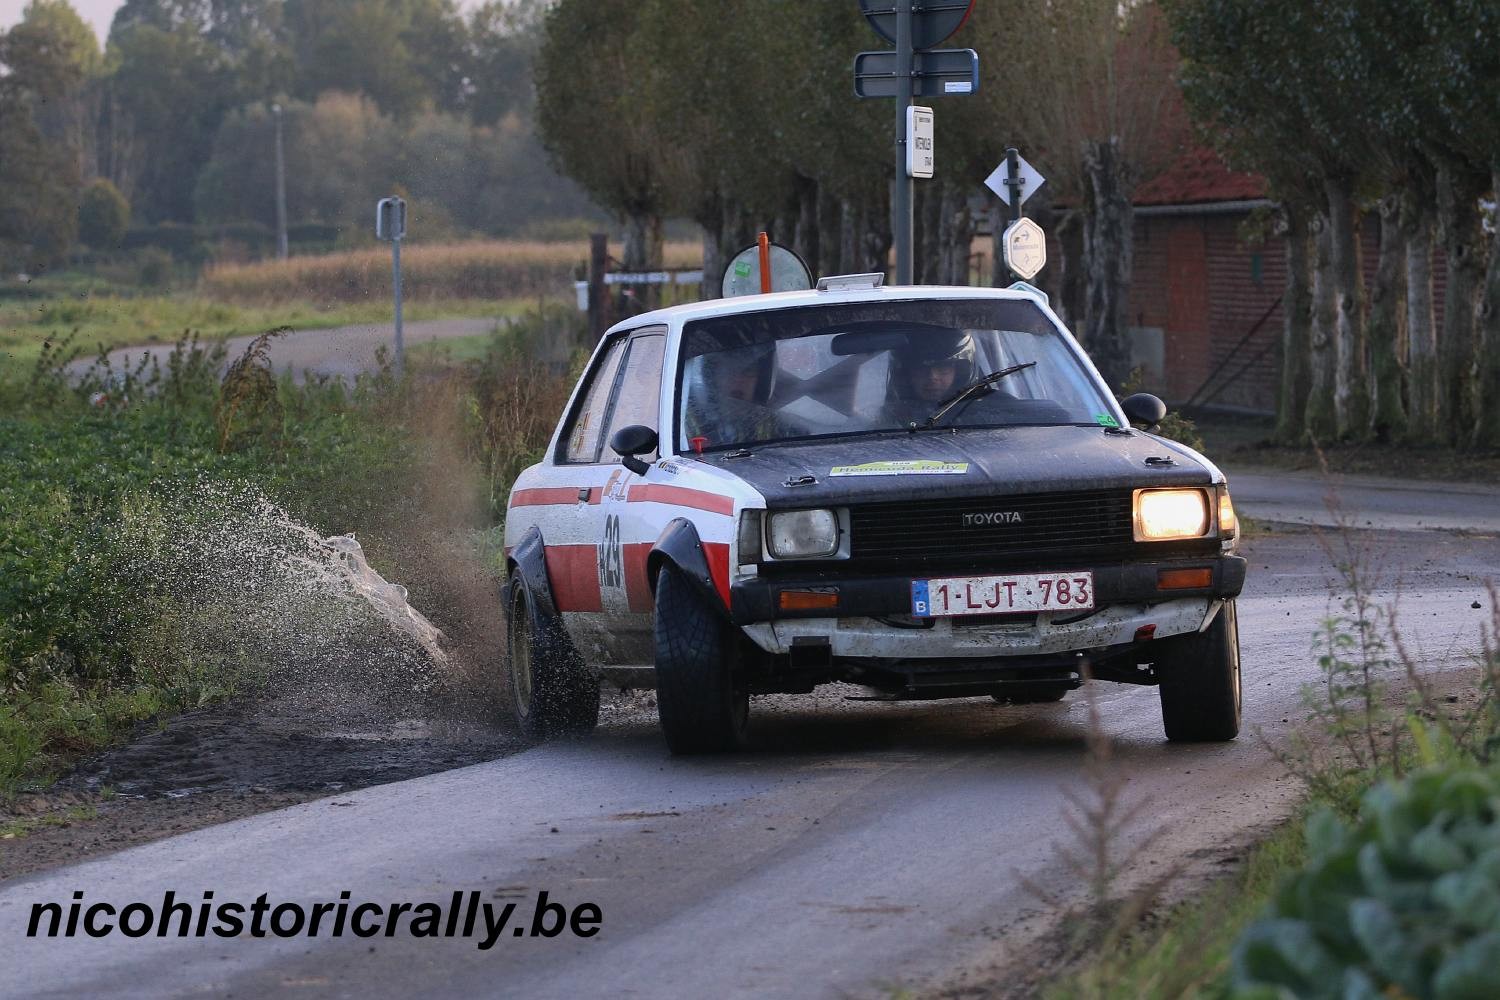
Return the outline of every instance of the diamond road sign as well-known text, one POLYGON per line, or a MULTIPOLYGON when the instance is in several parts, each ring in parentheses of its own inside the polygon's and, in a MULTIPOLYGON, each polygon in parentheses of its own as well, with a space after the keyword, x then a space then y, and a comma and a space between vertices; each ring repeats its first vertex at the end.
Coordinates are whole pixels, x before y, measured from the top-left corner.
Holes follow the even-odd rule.
MULTIPOLYGON (((973 94, 979 89, 979 62, 977 53, 971 49, 942 49, 914 52, 912 74, 913 98, 923 98, 973 94)), ((857 54, 854 67, 854 87, 856 96, 864 98, 890 98, 898 96, 898 54, 892 50, 872 50, 857 54)))
POLYGON ((1009 270, 1024 281, 1030 279, 1044 267, 1046 262, 1045 236, 1043 231, 1032 219, 1022 218, 1012 223, 1004 232, 1002 245, 1005 263, 1009 270))
MULTIPOLYGON (((1021 201, 1023 205, 1046 181, 1036 169, 1023 158, 1018 156, 1018 177, 1021 182, 1021 201)), ((982 182, 998 195, 1005 204, 1009 205, 1011 200, 1009 187, 1006 182, 1007 174, 1007 163, 1003 162, 982 182)))

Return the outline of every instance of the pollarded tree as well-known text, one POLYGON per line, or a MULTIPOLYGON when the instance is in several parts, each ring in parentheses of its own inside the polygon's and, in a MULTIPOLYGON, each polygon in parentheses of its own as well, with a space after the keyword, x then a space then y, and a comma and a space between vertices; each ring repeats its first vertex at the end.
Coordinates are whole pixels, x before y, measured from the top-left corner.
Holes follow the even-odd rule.
POLYGON ((662 158, 670 143, 693 139, 676 133, 673 123, 662 120, 651 103, 647 72, 652 56, 639 35, 640 3, 635 0, 561 0, 548 11, 536 66, 537 125, 542 141, 560 171, 580 184, 604 208, 618 215, 625 222, 624 264, 630 270, 656 269, 662 264, 663 216, 672 199, 662 158))

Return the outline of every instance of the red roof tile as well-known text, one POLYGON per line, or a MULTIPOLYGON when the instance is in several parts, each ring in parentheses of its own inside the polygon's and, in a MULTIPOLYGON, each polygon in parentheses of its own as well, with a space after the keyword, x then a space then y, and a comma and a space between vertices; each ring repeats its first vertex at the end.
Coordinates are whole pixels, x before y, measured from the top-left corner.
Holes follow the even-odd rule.
POLYGON ((1177 205, 1258 199, 1266 196, 1266 182, 1261 175, 1231 171, 1211 148, 1198 147, 1188 151, 1164 172, 1137 187, 1133 201, 1136 206, 1153 205, 1177 205))

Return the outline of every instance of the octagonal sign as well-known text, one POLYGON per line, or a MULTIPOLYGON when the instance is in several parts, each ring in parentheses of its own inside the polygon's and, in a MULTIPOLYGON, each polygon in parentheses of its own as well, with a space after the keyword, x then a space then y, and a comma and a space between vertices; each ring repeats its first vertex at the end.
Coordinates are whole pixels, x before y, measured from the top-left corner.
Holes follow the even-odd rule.
POLYGON ((1041 227, 1029 218, 1020 218, 1009 225, 1003 235, 1003 255, 1007 268, 1024 281, 1034 277, 1046 264, 1045 234, 1041 227))

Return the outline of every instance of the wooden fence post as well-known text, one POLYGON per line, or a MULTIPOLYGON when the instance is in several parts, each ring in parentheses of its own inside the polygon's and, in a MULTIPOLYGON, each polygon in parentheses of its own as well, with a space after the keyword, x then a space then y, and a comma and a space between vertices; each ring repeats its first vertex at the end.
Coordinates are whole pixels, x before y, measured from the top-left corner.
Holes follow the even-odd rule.
POLYGON ((590 237, 589 292, 588 317, 591 340, 596 343, 612 323, 613 308, 605 278, 608 267, 608 250, 607 233, 592 233, 590 237))

